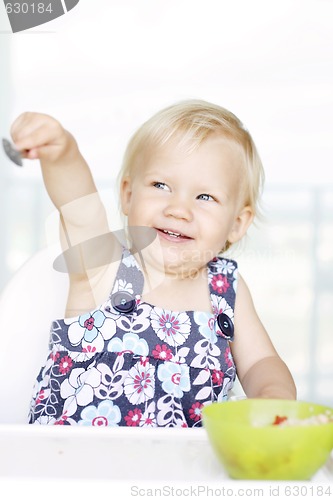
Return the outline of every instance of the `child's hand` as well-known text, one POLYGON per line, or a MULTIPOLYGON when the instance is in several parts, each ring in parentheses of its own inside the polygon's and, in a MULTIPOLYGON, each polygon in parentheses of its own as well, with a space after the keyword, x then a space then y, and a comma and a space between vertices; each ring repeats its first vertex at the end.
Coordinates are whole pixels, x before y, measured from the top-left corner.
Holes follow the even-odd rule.
POLYGON ((25 112, 18 117, 11 126, 11 135, 16 148, 19 150, 24 158, 33 159, 37 159, 48 162, 55 162, 60 159, 66 154, 70 152, 72 144, 76 144, 74 138, 63 128, 59 122, 50 116, 43 114, 31 112, 25 112))
MULTIPOLYGON (((51 200, 61 213, 65 206, 85 197, 97 191, 89 167, 80 153, 76 140, 57 120, 46 114, 27 112, 20 115, 13 123, 11 129, 11 135, 15 146, 21 153, 24 158, 40 160, 44 183, 51 200)), ((84 217, 82 213, 77 213, 72 217, 67 215, 66 220, 79 218, 81 223, 70 222, 76 225, 81 224, 84 217)))

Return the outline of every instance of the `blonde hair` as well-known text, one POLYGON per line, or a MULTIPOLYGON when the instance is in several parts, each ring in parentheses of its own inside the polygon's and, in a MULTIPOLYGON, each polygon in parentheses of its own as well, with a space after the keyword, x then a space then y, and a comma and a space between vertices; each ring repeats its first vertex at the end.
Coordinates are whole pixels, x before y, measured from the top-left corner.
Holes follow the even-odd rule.
POLYGON ((253 140, 251 136, 240 120, 232 113, 223 107, 201 100, 186 100, 161 110, 144 123, 134 134, 130 140, 126 149, 121 170, 119 174, 119 181, 130 175, 139 164, 143 155, 152 148, 156 149, 162 146, 175 137, 181 135, 180 142, 189 145, 191 150, 197 147, 211 134, 220 134, 240 145, 245 155, 245 169, 246 181, 244 206, 250 206, 255 216, 259 216, 259 202, 264 180, 264 173, 262 163, 253 140))

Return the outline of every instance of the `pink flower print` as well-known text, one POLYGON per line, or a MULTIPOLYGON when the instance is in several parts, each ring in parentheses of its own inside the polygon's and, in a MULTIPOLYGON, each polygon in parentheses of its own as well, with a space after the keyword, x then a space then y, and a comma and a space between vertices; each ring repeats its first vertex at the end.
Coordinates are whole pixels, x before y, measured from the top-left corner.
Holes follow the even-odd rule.
POLYGON ((201 421, 201 412, 204 404, 197 402, 193 404, 189 410, 189 417, 196 422, 198 422, 200 419, 201 421))
POLYGON ((90 317, 84 321, 84 326, 87 330, 91 331, 94 327, 94 323, 95 321, 93 317, 92 316, 90 317))
POLYGON ((59 366, 59 372, 64 375, 65 374, 69 372, 73 364, 73 363, 72 359, 68 356, 64 356, 60 361, 59 366))
POLYGON ((179 322, 177 318, 177 317, 172 314, 166 313, 166 314, 161 315, 159 324, 163 331, 167 336, 171 336, 176 334, 177 332, 178 334, 179 326, 179 322))
POLYGON ((218 276, 213 276, 212 281, 211 279, 211 284, 214 290, 218 292, 218 293, 222 293, 226 292, 230 285, 228 282, 226 277, 221 274, 216 275, 218 276))
POLYGON ((230 348, 227 348, 225 351, 224 355, 225 359, 226 362, 228 367, 231 367, 233 364, 233 360, 230 348))
POLYGON ((168 348, 166 344, 162 344, 162 345, 157 344, 152 352, 153 357, 156 359, 164 360, 169 361, 172 357, 172 351, 168 348))
POLYGON ((178 385, 180 384, 180 373, 175 373, 171 376, 171 380, 173 384, 178 385))
POLYGON ((149 361, 149 357, 145 356, 141 356, 140 358, 140 362, 143 366, 147 366, 146 365, 149 361))
POLYGON ((152 381, 151 374, 150 376, 149 372, 142 371, 141 373, 135 376, 133 385, 135 390, 139 393, 150 385, 152 381))
POLYGON ((56 425, 64 425, 68 418, 68 415, 65 414, 67 413, 66 410, 62 416, 61 414, 61 417, 53 424, 56 425))
POLYGON ((139 425, 141 427, 156 427, 156 421, 155 417, 153 413, 149 414, 148 415, 146 411, 142 416, 139 425))
POLYGON ((97 416, 99 417, 95 417, 92 421, 92 426, 107 426, 108 424, 107 418, 103 416, 97 416))
POLYGON ((102 317, 105 315, 100 314, 100 310, 90 315, 90 314, 79 317, 79 323, 84 330, 83 337, 86 342, 91 342, 97 337, 98 333, 98 328, 103 325, 105 317, 102 317))
POLYGON ((223 381, 224 375, 222 371, 214 369, 212 373, 212 379, 213 383, 217 385, 217 386, 221 386, 223 381))
POLYGON ((129 370, 128 375, 124 383, 124 391, 127 398, 131 404, 136 405, 140 404, 152 398, 154 394, 155 386, 154 371, 154 367, 148 363, 142 364, 140 360, 129 370))
POLYGON ((150 404, 149 404, 142 415, 139 423, 139 427, 155 427, 157 426, 155 414, 155 404, 154 402, 150 404))
POLYGON ((188 315, 184 312, 177 313, 158 309, 153 309, 151 313, 151 325, 158 337, 169 345, 174 346, 182 345, 187 339, 189 335, 191 327, 191 323, 188 315))
POLYGON ((85 353, 87 353, 92 354, 96 352, 96 348, 95 346, 87 345, 86 347, 82 348, 82 352, 85 353))
POLYGON ((141 409, 135 408, 132 412, 132 410, 129 411, 127 416, 124 417, 127 426, 131 426, 135 427, 138 426, 142 415, 141 409))
POLYGON ((51 352, 49 357, 54 361, 52 362, 56 362, 59 357, 60 357, 60 353, 58 352, 55 353, 51 352))

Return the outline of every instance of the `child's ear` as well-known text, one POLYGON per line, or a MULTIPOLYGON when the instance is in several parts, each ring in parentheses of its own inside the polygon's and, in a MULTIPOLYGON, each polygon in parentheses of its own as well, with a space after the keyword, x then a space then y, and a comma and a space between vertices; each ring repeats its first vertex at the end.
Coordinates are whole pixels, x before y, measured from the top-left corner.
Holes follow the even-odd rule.
POLYGON ((238 215, 235 220, 232 228, 228 236, 227 240, 231 243, 235 243, 241 239, 246 233, 254 218, 254 214, 252 208, 249 206, 245 206, 238 215))
POLYGON ((122 179, 120 189, 120 195, 121 207, 123 212, 125 216, 127 216, 129 211, 129 206, 131 198, 132 190, 131 184, 131 180, 129 176, 127 176, 122 179))

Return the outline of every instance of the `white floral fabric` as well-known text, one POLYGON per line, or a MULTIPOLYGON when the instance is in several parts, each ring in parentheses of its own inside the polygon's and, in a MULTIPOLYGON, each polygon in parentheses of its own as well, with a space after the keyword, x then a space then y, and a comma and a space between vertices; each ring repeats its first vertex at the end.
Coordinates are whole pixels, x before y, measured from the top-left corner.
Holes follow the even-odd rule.
POLYGON ((143 286, 143 275, 135 259, 125 248, 110 297, 101 307, 75 318, 54 320, 51 327, 49 355, 36 380, 29 415, 29 423, 37 424, 111 426, 150 426, 173 427, 201 426, 201 413, 203 406, 215 401, 222 401, 226 399, 236 377, 236 371, 228 340, 221 331, 217 318, 219 314, 227 315, 233 323, 235 298, 237 283, 237 265, 235 261, 218 257, 208 264, 207 275, 213 313, 198 311, 169 311, 145 302, 141 298, 143 286), (112 295, 120 291, 132 294, 134 301, 133 310, 129 312, 120 312, 113 306, 112 295))

